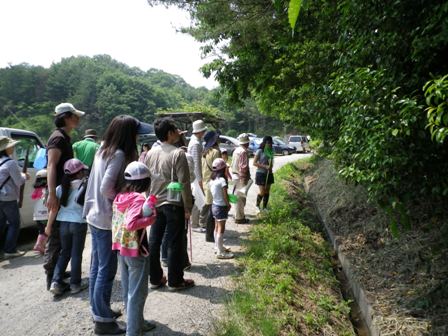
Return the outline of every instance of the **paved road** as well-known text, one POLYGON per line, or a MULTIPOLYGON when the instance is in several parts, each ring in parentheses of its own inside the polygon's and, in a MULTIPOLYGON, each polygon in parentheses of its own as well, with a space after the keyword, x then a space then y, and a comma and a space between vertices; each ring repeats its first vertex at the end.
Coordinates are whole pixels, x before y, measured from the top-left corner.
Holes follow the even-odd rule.
MULTIPOLYGON (((71 296, 67 296, 55 301, 52 295, 45 290, 44 272, 42 268, 42 257, 36 256, 29 252, 24 257, 0 261, 0 317, 1 335, 10 336, 35 335, 93 335, 93 324, 90 317, 88 295, 87 291, 71 296)), ((194 279, 197 286, 187 291, 172 294, 165 289, 154 291, 150 290, 145 307, 145 317, 156 322, 157 328, 147 335, 209 335, 215 319, 219 318, 226 296, 232 292, 233 285, 230 277, 236 273, 235 260, 217 260, 213 251, 213 244, 205 242, 204 234, 192 232, 193 250, 193 266, 185 276, 194 279)), ((225 237, 225 244, 230 246, 237 256, 242 253, 239 239, 247 237, 250 225, 236 225, 231 217, 228 222, 225 237)), ((246 210, 248 218, 255 220, 257 211, 254 207, 257 189, 254 185, 249 192, 246 210)), ((112 300, 114 308, 122 308, 120 290, 120 277, 118 273, 115 280, 112 300)), ((83 276, 87 278, 91 247, 90 237, 88 234, 83 260, 83 276)), ((287 163, 309 155, 296 154, 285 157, 276 157, 274 171, 287 163)), ((31 249, 31 245, 21 247, 31 249)))

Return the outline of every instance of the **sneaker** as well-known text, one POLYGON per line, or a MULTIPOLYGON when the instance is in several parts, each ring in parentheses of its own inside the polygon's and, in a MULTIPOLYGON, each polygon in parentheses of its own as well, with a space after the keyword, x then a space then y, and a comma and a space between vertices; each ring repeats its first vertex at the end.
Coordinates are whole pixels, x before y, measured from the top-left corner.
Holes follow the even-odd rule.
POLYGON ((201 227, 197 227, 199 228, 193 228, 192 230, 195 232, 201 233, 205 233, 206 231, 206 229, 201 227))
MULTIPOLYGON (((224 246, 223 247, 225 252, 231 252, 231 248, 224 246)), ((214 253, 216 254, 220 251, 219 250, 216 246, 215 249, 214 253)))
POLYGON ((161 279, 159 284, 152 284, 151 282, 150 287, 152 289, 157 289, 162 287, 166 285, 167 281, 167 280, 166 276, 162 276, 162 279, 161 279))
POLYGON ((168 290, 171 291, 171 292, 184 290, 192 287, 196 285, 192 279, 185 279, 184 281, 177 285, 173 286, 168 286, 168 290))
POLYGON ((21 251, 17 250, 16 252, 9 253, 5 252, 4 254, 4 258, 11 258, 23 256, 26 252, 25 251, 21 251))
POLYGON ((80 284, 71 284, 70 287, 70 293, 72 294, 76 294, 88 288, 88 282, 84 282, 82 280, 80 284))
MULTIPOLYGON (((61 295, 65 292, 66 289, 65 286, 56 282, 52 282, 49 290, 50 290, 51 293, 56 296, 61 295)), ((67 285, 66 283, 65 285, 67 285)))
POLYGON ((229 252, 218 252, 216 256, 218 260, 219 259, 230 259, 234 258, 234 254, 229 252))

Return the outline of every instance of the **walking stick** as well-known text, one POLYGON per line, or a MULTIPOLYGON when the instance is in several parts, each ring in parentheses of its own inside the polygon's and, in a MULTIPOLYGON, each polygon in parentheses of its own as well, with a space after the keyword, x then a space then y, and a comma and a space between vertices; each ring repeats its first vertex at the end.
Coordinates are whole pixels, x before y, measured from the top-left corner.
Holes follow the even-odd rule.
POLYGON ((264 186, 266 190, 266 188, 268 183, 269 173, 270 175, 270 170, 272 166, 273 162, 273 157, 271 160, 270 158, 269 164, 269 168, 266 175, 266 178, 264 186))
POLYGON ((186 222, 186 223, 188 227, 189 236, 190 252, 190 262, 193 263, 192 248, 192 232, 191 221, 187 219, 186 222))
MULTIPOLYGON (((25 160, 24 158, 24 163, 22 171, 26 176, 27 173, 28 163, 29 159, 29 155, 30 147, 28 147, 26 151, 25 160)), ((19 208, 22 208, 23 202, 24 193, 25 183, 20 187, 19 200, 19 205, 18 203, 19 208)))

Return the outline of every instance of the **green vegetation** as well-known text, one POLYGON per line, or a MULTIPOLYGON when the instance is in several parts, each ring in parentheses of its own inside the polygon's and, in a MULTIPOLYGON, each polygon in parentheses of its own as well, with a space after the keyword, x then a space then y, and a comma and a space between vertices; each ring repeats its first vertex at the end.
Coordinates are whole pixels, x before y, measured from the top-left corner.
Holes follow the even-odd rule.
POLYGON ((229 104, 225 93, 222 89, 208 90, 204 88, 194 88, 186 83, 182 78, 154 69, 143 71, 118 62, 106 55, 98 55, 93 57, 69 57, 53 65, 48 69, 42 67, 25 64, 13 65, 0 70, 0 118, 2 118, 2 126, 28 129, 36 132, 44 138, 48 136, 53 128, 52 114, 55 106, 61 102, 68 101, 87 113, 81 124, 81 129, 77 132, 82 134, 84 129, 94 128, 101 133, 113 117, 120 114, 129 114, 151 123, 158 111, 187 111, 201 112, 220 116, 224 121, 221 126, 224 132, 232 131, 234 135, 244 132, 283 132, 283 123, 270 117, 261 115, 253 102, 249 99, 238 105, 229 104))
POLYGON ((236 281, 238 287, 229 302, 226 317, 217 329, 217 335, 354 335, 351 324, 348 319, 349 304, 340 297, 337 281, 333 273, 329 247, 320 233, 312 230, 318 223, 301 185, 302 181, 302 171, 310 162, 302 161, 295 164, 289 164, 276 173, 277 183, 273 185, 270 210, 262 219, 259 225, 252 228, 250 238, 246 243, 247 250, 240 260, 242 271, 236 281))
POLYGON ((399 0, 385 3, 361 0, 320 1, 274 0, 185 1, 181 0, 147 1, 151 3, 172 4, 189 10, 193 19, 192 25, 184 30, 205 44, 203 50, 206 55, 220 55, 202 69, 206 75, 214 74, 233 100, 237 101, 252 98, 263 113, 274 116, 307 132, 314 138, 320 138, 337 165, 342 176, 351 181, 366 186, 371 199, 388 208, 398 218, 406 218, 410 201, 419 198, 431 205, 430 213, 447 203, 448 191, 448 149, 446 140, 446 87, 448 35, 448 3, 444 1, 410 1, 399 0), (425 110, 427 106, 423 90, 426 82, 433 80, 426 91, 429 107, 429 125, 425 110), (446 85, 441 92, 442 81, 446 85))

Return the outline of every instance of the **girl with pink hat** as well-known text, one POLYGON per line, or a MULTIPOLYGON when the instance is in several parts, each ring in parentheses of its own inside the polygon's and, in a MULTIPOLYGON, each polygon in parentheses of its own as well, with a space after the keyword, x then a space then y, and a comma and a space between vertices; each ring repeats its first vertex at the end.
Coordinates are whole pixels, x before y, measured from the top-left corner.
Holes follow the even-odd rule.
POLYGON ((62 294, 70 288, 71 294, 75 294, 86 288, 87 284, 81 282, 81 272, 82 258, 87 230, 87 224, 82 215, 83 208, 78 199, 78 191, 83 181, 82 180, 89 167, 77 159, 70 159, 64 163, 64 174, 61 185, 56 188, 56 195, 60 203, 59 211, 50 210, 48 223, 45 231, 48 236, 51 234, 55 219, 60 223, 59 230, 61 245, 61 251, 55 269, 50 288, 50 292, 57 296, 62 294), (70 260, 71 262, 71 274, 69 287, 63 280, 64 274, 70 260))
POLYGON ((213 171, 211 176, 211 180, 209 183, 213 200, 212 207, 212 214, 215 220, 215 229, 214 234, 216 255, 218 259, 230 259, 234 257, 229 248, 225 247, 223 244, 223 236, 224 234, 226 221, 228 217, 228 213, 231 207, 227 191, 228 189, 228 184, 226 171, 228 166, 222 158, 218 158, 213 161, 212 168, 213 171))

